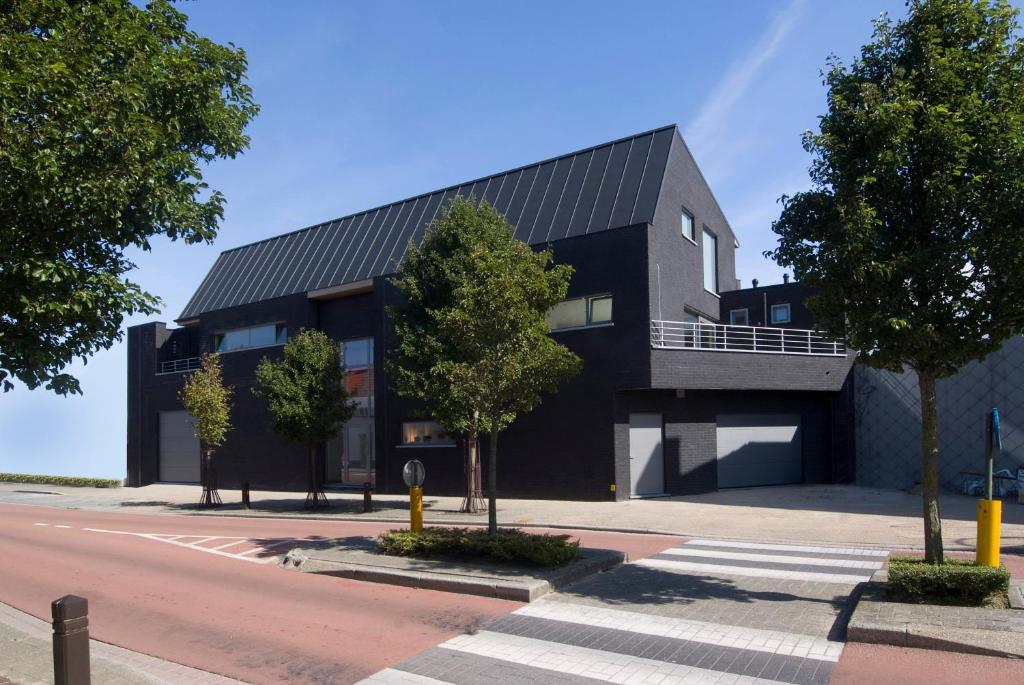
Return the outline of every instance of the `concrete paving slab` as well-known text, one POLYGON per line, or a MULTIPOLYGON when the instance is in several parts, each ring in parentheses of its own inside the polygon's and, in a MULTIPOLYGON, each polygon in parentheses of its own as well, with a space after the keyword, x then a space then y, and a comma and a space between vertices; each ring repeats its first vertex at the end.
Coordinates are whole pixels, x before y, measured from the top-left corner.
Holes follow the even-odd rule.
POLYGON ((626 555, 619 551, 585 548, 580 548, 580 558, 557 568, 541 568, 477 560, 425 559, 378 554, 372 537, 355 537, 321 542, 292 548, 281 562, 281 566, 299 571, 366 581, 527 602, 531 602, 557 589, 593 574, 613 568, 626 561, 626 555))
POLYGON ((866 584, 848 625, 847 634, 848 641, 872 644, 879 644, 992 656, 1024 658, 1024 610, 910 604, 887 601, 884 583, 874 580, 866 584))

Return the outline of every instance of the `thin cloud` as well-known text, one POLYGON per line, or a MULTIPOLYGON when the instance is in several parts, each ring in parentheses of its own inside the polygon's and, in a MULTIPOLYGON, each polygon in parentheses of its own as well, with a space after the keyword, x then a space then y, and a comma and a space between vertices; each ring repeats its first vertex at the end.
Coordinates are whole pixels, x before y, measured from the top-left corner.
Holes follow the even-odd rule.
POLYGON ((799 18, 806 0, 792 0, 786 8, 778 14, 760 38, 745 55, 730 66, 724 77, 715 88, 685 132, 689 145, 703 150, 722 134, 723 120, 745 94, 757 73, 777 51, 799 18))

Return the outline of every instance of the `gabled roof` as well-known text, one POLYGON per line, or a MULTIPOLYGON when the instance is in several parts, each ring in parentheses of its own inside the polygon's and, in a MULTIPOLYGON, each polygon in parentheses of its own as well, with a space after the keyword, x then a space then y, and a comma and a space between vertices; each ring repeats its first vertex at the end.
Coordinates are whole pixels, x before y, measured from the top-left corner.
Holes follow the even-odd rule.
POLYGON ((439 190, 222 252, 177 320, 191 319, 203 313, 263 300, 350 283, 395 272, 410 239, 418 244, 427 226, 452 197, 461 194, 487 200, 508 217, 518 239, 534 245, 640 223, 652 223, 675 128, 675 124, 439 190))

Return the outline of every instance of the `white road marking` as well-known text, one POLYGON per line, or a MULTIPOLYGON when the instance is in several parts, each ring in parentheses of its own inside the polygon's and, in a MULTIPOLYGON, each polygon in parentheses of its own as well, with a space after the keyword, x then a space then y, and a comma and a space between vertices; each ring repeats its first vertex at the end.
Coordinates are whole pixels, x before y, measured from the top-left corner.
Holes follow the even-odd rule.
POLYGON ((683 544, 690 544, 717 547, 728 547, 740 549, 770 550, 851 555, 885 557, 890 553, 884 550, 876 550, 857 548, 778 544, 702 539, 694 539, 683 544))
POLYGON ((358 682, 356 685, 453 685, 448 682, 409 672, 391 668, 386 668, 358 682))
POLYGON ((238 545, 248 540, 248 538, 242 538, 229 543, 224 544, 214 547, 208 549, 219 550, 229 547, 233 546, 238 545))
POLYGON ((755 629, 613 609, 555 601, 542 601, 524 607, 513 613, 520 615, 643 634, 747 650, 775 653, 782 647, 792 648, 791 655, 803 658, 837 661, 844 644, 810 636, 769 630, 755 629))
POLYGON ((244 556, 288 546, 292 546, 296 545, 296 539, 287 539, 268 545, 265 544, 259 547, 240 553, 239 556, 244 556))
MULTIPOLYGON (((198 536, 174 535, 151 533, 144 533, 91 528, 84 528, 83 530, 91 532, 133 536, 165 543, 223 557, 260 564, 266 564, 276 561, 276 556, 259 559, 237 554, 222 551, 218 549, 199 546, 193 543, 180 542, 178 538, 187 537, 200 537, 198 536)), ((249 541, 251 538, 242 538, 233 544, 249 541)), ((247 553, 264 550, 259 547, 247 553)))
POLYGON ((684 572, 688 575, 692 575, 696 572, 706 574, 720 574, 793 580, 808 581, 837 584, 854 584, 866 581, 866 575, 856 575, 780 570, 713 564, 694 563, 683 561, 652 559, 642 559, 634 562, 638 565, 667 571, 684 572))
MULTIPOLYGON (((484 630, 472 635, 461 635, 442 644, 439 648, 463 652, 562 673, 566 673, 622 685, 649 682, 650 677, 663 676, 666 681, 696 685, 714 682, 725 675, 721 672, 684 665, 529 638, 492 632, 484 630)), ((732 683, 771 685, 778 682, 739 675, 732 683)))
POLYGON ((68 529, 72 528, 72 526, 66 525, 55 525, 54 528, 68 529))
POLYGON ((35 523, 32 525, 39 526, 48 526, 51 524, 45 523, 35 523))
POLYGON ((882 561, 865 561, 780 555, 736 552, 698 549, 688 549, 684 546, 665 550, 660 554, 729 560, 783 563, 842 568, 876 570, 882 567, 882 561))

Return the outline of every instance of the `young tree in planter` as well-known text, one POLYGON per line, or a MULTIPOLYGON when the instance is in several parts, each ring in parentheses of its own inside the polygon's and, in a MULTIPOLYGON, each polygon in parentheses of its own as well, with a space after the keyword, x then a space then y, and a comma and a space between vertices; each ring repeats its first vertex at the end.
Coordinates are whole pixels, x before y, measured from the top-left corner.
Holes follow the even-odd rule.
POLYGON ((247 62, 243 49, 216 43, 189 30, 187 17, 166 0, 142 3, 125 0, 7 0, 0 3, 0 314, 0 388, 12 390, 15 378, 30 389, 41 385, 61 395, 81 392, 79 381, 63 370, 75 359, 87 357, 121 339, 124 315, 158 313, 161 301, 127 278, 134 266, 125 251, 138 248, 148 251, 155 236, 193 243, 213 241, 223 212, 225 196, 205 184, 203 174, 210 161, 238 155, 250 145, 243 129, 259 110, 246 83, 247 62))
POLYGON ((278 362, 263 358, 256 368, 257 385, 252 391, 267 402, 276 432, 287 440, 306 443, 308 456, 308 492, 306 500, 307 509, 328 505, 322 484, 323 470, 319 454, 319 445, 334 436, 340 424, 349 420, 355 412, 355 404, 350 402, 342 381, 343 368, 340 362, 338 344, 322 332, 315 330, 302 330, 285 344, 282 357, 278 362))
POLYGON ((214 450, 223 444, 225 435, 231 428, 230 416, 232 387, 224 387, 220 357, 217 353, 203 356, 201 367, 188 376, 179 394, 182 405, 193 415, 195 432, 202 446, 201 480, 204 489, 199 503, 204 506, 217 506, 222 503, 217 488, 213 459, 214 450))
POLYGON ((870 366, 897 371, 909 366, 917 374, 921 399, 922 488, 926 558, 931 564, 944 561, 938 500, 938 451, 936 381, 995 350, 1024 325, 1024 48, 1017 32, 1016 10, 1000 0, 911 0, 907 19, 894 23, 885 16, 876 21, 873 39, 849 68, 832 58, 824 81, 828 88, 828 112, 820 119, 821 133, 804 133, 804 147, 816 157, 811 167, 812 190, 783 198, 783 212, 772 228, 781 240, 772 255, 819 292, 809 303, 822 329, 835 336, 844 336, 870 366))
MULTIPOLYGON (((403 301, 388 310, 394 322, 396 342, 388 367, 398 393, 424 401, 433 417, 449 432, 468 439, 470 466, 476 458, 474 447, 479 433, 489 434, 488 487, 490 532, 496 532, 496 483, 498 434, 520 414, 531 411, 541 401, 541 393, 556 391, 559 383, 577 373, 582 363, 576 355, 550 337, 545 315, 564 298, 573 269, 567 265, 553 265, 551 250, 535 251, 515 237, 505 217, 485 201, 478 207, 472 199, 456 197, 439 219, 427 228, 421 247, 410 246, 394 281, 403 301)), ((467 468, 468 478, 466 508, 473 503, 473 468, 467 468)))

